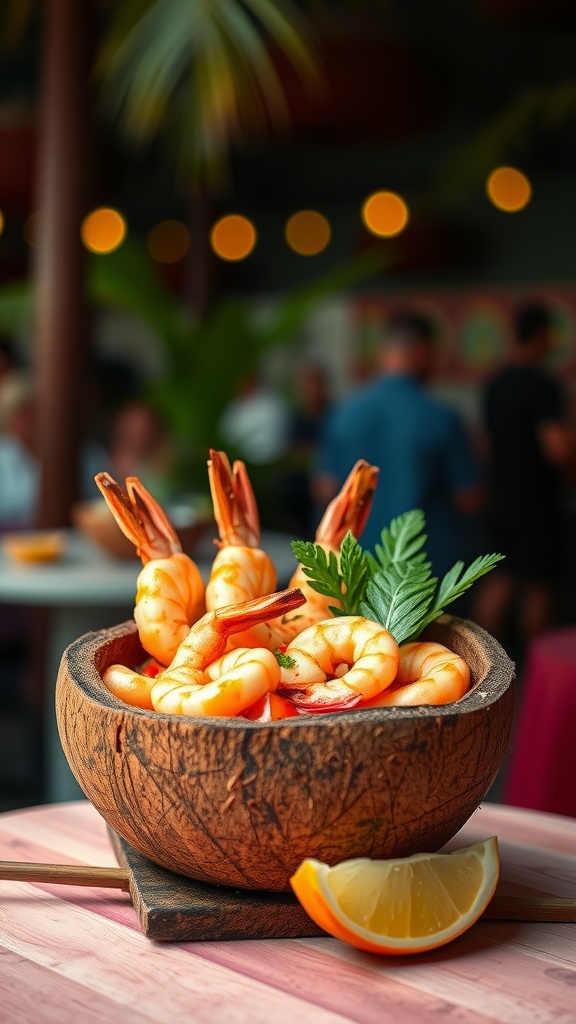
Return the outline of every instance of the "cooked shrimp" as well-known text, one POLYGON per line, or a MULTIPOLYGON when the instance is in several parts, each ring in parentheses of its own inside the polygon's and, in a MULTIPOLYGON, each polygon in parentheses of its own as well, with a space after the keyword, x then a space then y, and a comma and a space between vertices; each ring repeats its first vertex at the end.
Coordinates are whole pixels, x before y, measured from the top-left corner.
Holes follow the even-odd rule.
MULTIPOLYGON (((356 538, 360 537, 370 513, 380 470, 364 460, 358 460, 350 472, 340 491, 327 507, 321 519, 315 534, 315 543, 320 545, 327 553, 331 551, 338 555, 342 541, 347 532, 351 531, 356 538)), ((340 604, 336 599, 323 595, 312 589, 303 567, 299 565, 289 582, 289 587, 300 587, 307 598, 306 605, 288 618, 287 622, 295 624, 299 632, 310 624, 331 617, 330 607, 340 604)))
POLYGON ((281 673, 275 657, 268 649, 244 648, 230 652, 233 657, 222 657, 230 634, 246 629, 251 623, 259 622, 292 609, 305 601, 300 590, 292 589, 279 592, 254 600, 208 612, 191 627, 185 639, 180 645, 170 665, 153 679, 123 665, 112 665, 104 672, 103 681, 111 692, 126 703, 150 710, 197 715, 236 715, 252 705, 266 693, 276 688, 281 673))
POLYGON ((433 705, 455 702, 466 693, 470 685, 470 668, 463 659, 439 643, 417 641, 400 646, 398 670, 392 686, 368 701, 362 706, 433 705))
POLYGON ((311 712, 323 712, 348 709, 376 695, 391 684, 396 674, 398 663, 398 645, 390 633, 380 624, 360 616, 338 616, 309 626, 294 638, 286 647, 285 656, 293 661, 292 667, 281 667, 279 693, 289 697, 299 709, 311 712))
POLYGON ((163 665, 169 664, 192 625, 205 611, 204 582, 196 563, 182 551, 179 539, 165 512, 136 477, 126 478, 126 494, 107 472, 96 474, 95 480, 121 530, 134 544, 143 563, 143 567, 137 579, 134 615, 141 643, 145 650, 163 665))
MULTIPOLYGON (((216 542, 219 549, 212 565, 206 591, 206 608, 213 609, 263 596, 274 591, 277 585, 277 573, 271 558, 260 546, 260 525, 256 500, 244 463, 238 460, 231 466, 225 453, 211 450, 208 465, 209 482, 220 540, 216 542)), ((273 649, 290 638, 278 622, 273 629, 268 623, 260 623, 229 638, 229 647, 246 646, 261 646, 273 649)))
POLYGON ((277 584, 277 573, 271 558, 260 546, 260 524, 256 500, 244 463, 238 460, 231 466, 226 454, 211 449, 208 464, 208 473, 215 517, 219 533, 218 552, 214 560, 206 590, 206 605, 208 609, 216 608, 265 595, 274 591, 277 584))
MULTIPOLYGON (((276 571, 269 556, 260 546, 260 527, 256 501, 244 463, 236 460, 232 468, 225 453, 210 450, 209 477, 215 516, 220 535, 219 550, 213 564, 206 592, 206 606, 213 608, 273 591, 277 581, 276 571)), ((346 533, 351 530, 356 537, 360 536, 370 511, 379 470, 360 459, 353 468, 339 493, 328 506, 317 529, 315 539, 326 550, 337 552, 346 533)), ((253 629, 248 635, 233 637, 230 643, 248 645, 256 643, 271 647, 288 642, 308 625, 331 616, 329 606, 338 602, 312 590, 302 567, 298 566, 289 583, 290 588, 299 587, 306 596, 306 604, 291 616, 253 629)))
POLYGON ((235 716, 248 709, 263 697, 276 690, 280 675, 280 669, 274 654, 266 648, 248 648, 240 647, 230 651, 203 670, 186 669, 186 682, 181 681, 182 671, 173 675, 167 672, 154 683, 151 692, 151 700, 155 710, 164 713, 203 716, 235 716))

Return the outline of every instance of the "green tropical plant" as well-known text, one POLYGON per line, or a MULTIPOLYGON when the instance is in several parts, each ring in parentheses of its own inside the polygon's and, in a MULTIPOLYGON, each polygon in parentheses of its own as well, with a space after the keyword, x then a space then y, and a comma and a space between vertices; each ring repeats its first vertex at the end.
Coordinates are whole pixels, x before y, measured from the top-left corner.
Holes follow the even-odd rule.
MULTIPOLYGON (((177 302, 162 284, 143 246, 128 238, 120 248, 104 256, 90 255, 87 261, 86 299, 92 306, 119 311, 142 323, 155 338, 165 368, 146 383, 149 397, 161 412, 183 452, 182 471, 188 475, 205 462, 208 448, 219 445, 218 423, 224 408, 234 394, 240 377, 257 370, 264 353, 273 347, 293 343, 311 311, 323 300, 366 280, 390 261, 390 251, 377 246, 305 285, 294 288, 277 297, 267 317, 260 315, 251 298, 232 295, 222 297, 204 317, 196 319, 189 308, 177 302)), ((33 281, 11 281, 0 287, 0 328, 15 336, 26 332, 33 322, 36 298, 33 281)))

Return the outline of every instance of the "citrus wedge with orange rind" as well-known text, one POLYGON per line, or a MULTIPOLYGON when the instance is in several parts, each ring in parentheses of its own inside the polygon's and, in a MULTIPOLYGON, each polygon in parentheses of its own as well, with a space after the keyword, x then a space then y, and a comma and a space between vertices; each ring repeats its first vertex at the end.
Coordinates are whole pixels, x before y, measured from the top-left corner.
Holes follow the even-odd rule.
POLYGON ((498 839, 494 836, 484 841, 452 852, 423 853, 403 858, 380 860, 361 858, 344 861, 332 867, 312 858, 304 860, 290 880, 294 893, 311 919, 329 934, 365 951, 388 955, 408 955, 434 949, 451 941, 470 928, 486 909, 495 891, 500 872, 498 839))
POLYGON ((19 533, 7 533, 3 538, 3 546, 8 556, 12 559, 19 562, 47 562, 56 560, 62 556, 65 546, 64 535, 58 531, 30 531, 19 533))

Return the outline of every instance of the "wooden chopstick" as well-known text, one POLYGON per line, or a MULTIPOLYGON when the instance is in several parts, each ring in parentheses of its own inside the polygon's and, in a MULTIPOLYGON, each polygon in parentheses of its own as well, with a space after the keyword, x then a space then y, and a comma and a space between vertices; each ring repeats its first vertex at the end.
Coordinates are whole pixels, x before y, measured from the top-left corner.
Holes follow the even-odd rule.
POLYGON ((95 867, 80 865, 68 865, 41 863, 29 863, 0 861, 0 880, 47 882, 83 886, 117 888, 129 892, 129 873, 127 869, 111 867, 95 867))
POLYGON ((568 897, 542 896, 502 896, 495 894, 482 916, 487 919, 515 921, 542 922, 576 922, 576 899, 568 897))
MULTIPOLYGON (((123 868, 37 863, 28 863, 0 861, 0 879, 4 880, 54 883, 93 887, 116 888, 129 893, 130 874, 128 870, 123 868)), ((509 921, 542 922, 576 922, 576 899, 568 897, 542 896, 507 896, 495 894, 482 916, 486 919, 509 921)))

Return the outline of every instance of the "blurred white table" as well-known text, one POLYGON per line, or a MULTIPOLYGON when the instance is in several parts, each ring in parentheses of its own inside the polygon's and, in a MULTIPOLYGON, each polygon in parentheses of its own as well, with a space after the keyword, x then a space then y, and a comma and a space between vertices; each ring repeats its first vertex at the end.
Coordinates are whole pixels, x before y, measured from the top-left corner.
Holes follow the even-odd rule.
MULTIPOLYGON (((0 544, 0 603, 46 608, 50 615, 44 681, 45 731, 44 735, 46 768, 45 789, 47 802, 59 802, 76 799, 83 795, 66 761, 57 730, 54 706, 54 689, 61 658, 66 647, 85 633, 109 627, 132 618, 137 577, 142 565, 138 558, 123 560, 115 559, 90 543, 75 530, 65 530, 65 552, 59 560, 46 563, 18 563, 7 557, 0 544)), ((262 546, 270 555, 277 568, 280 588, 286 585, 296 566, 288 535, 262 531, 262 546)), ((215 551, 212 534, 208 534, 193 555, 203 576, 207 581, 215 551)))

